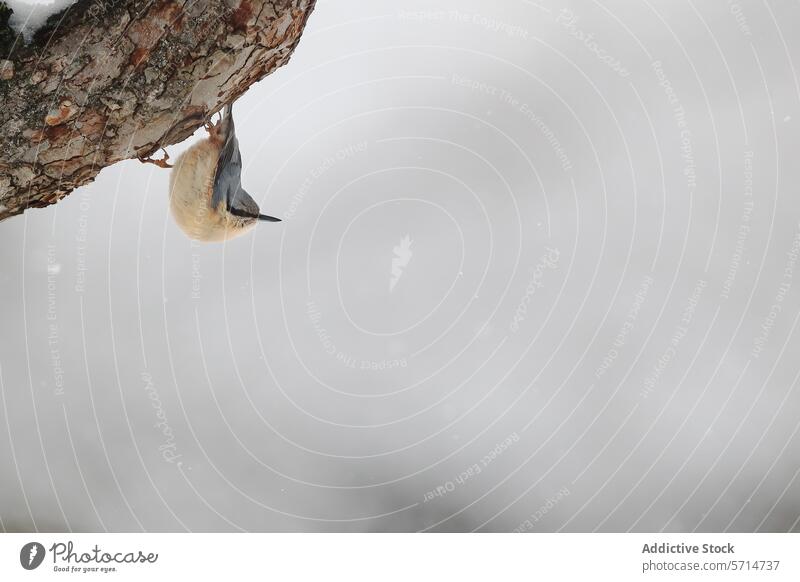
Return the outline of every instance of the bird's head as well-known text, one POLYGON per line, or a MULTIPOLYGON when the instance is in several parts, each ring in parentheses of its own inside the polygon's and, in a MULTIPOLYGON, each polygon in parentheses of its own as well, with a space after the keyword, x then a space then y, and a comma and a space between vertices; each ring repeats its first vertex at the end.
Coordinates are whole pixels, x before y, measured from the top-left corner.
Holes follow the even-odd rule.
POLYGON ((272 222, 281 222, 279 218, 266 215, 260 213, 260 208, 253 198, 243 189, 239 188, 238 193, 231 198, 227 211, 230 216, 230 221, 236 226, 243 228, 252 226, 259 221, 272 222))

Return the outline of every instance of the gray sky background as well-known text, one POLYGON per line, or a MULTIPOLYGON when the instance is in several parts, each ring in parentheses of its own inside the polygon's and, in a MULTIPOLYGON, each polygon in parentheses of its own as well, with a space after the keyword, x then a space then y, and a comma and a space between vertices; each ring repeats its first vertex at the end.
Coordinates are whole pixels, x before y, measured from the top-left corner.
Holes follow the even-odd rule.
MULTIPOLYGON (((223 245, 193 245, 168 217, 167 171, 134 162, 119 163, 54 207, 29 212, 0 224, 3 299, 0 303, 0 524, 6 530, 255 531, 800 531, 798 347, 800 223, 798 146, 800 5, 784 3, 450 1, 411 2, 320 0, 291 63, 255 86, 235 105, 246 187, 266 212, 286 219, 223 245)), ((168 149, 173 159, 192 141, 168 149)))

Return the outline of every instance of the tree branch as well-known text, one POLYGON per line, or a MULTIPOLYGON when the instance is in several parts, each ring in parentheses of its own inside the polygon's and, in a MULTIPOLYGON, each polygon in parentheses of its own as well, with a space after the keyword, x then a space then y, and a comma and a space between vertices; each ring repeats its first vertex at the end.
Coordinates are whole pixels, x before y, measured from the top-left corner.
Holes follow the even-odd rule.
POLYGON ((57 202, 76 188, 93 180, 102 168, 125 159, 148 157, 162 147, 183 141, 227 103, 236 99, 257 81, 289 61, 316 0, 81 0, 60 14, 50 18, 28 46, 21 46, 21 39, 11 40, 4 29, 3 6, 0 2, 0 180, 0 220, 19 214, 29 207, 42 207, 57 202))

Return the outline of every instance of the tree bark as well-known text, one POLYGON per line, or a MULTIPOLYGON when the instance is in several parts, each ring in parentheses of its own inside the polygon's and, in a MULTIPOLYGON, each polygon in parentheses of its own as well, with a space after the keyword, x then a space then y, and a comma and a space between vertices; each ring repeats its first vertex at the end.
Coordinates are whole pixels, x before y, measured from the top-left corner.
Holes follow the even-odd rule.
POLYGON ((150 156, 163 147, 183 141, 227 103, 236 99, 252 85, 289 60, 316 0, 81 0, 50 20, 28 46, 8 34, 0 1, 0 221, 30 208, 53 204, 80 186, 92 181, 102 168, 122 160, 150 156))

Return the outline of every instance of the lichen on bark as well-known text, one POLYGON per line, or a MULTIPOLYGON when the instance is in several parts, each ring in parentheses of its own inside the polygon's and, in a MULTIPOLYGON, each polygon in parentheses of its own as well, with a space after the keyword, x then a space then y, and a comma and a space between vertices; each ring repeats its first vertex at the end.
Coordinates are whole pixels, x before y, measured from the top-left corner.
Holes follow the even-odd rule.
POLYGON ((52 16, 27 47, 17 40, 11 53, 0 53, 0 70, 7 58, 6 75, 0 71, 0 212, 0 219, 24 212, 25 208, 52 205, 76 188, 93 180, 102 168, 124 159, 148 156, 161 148, 184 140, 227 103, 237 99, 247 88, 289 60, 316 0, 80 0, 60 14, 52 16))

